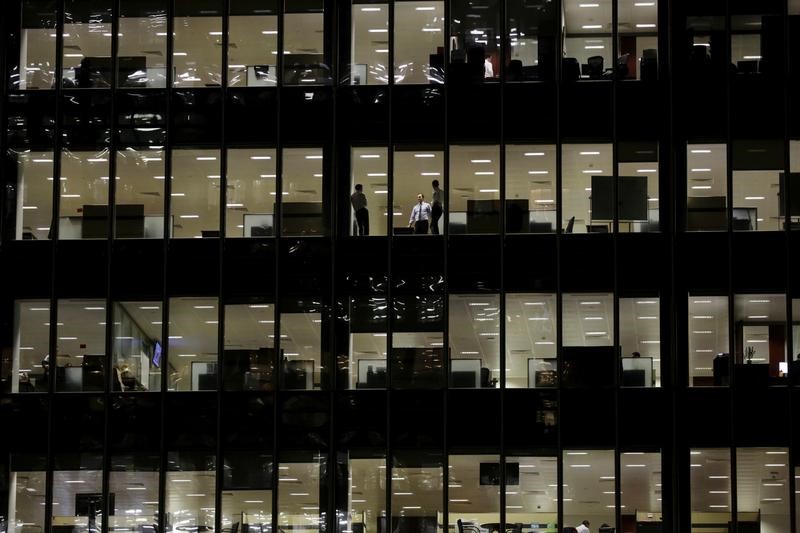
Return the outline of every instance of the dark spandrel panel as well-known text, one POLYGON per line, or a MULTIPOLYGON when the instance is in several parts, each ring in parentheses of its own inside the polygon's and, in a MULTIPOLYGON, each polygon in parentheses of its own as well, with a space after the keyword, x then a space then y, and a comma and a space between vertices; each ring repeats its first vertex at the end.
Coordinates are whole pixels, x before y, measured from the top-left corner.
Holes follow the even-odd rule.
POLYGON ((230 15, 235 16, 258 15, 277 14, 279 4, 278 0, 232 0, 230 3, 230 15))
POLYGON ((106 294, 107 288, 108 244, 106 240, 81 241, 75 240, 73 241, 61 241, 56 244, 56 293, 60 296, 79 297, 77 296, 95 297, 106 294))
POLYGON ((725 98, 720 98, 720 95, 726 94, 726 85, 720 82, 718 77, 712 79, 694 80, 688 82, 684 85, 676 85, 674 99, 678 106, 673 118, 677 130, 685 133, 689 138, 725 138, 728 121, 726 111, 725 98))
MULTIPOLYGON (((281 100, 281 124, 282 142, 286 143, 309 144, 323 144, 329 141, 332 131, 332 114, 333 108, 332 89, 328 87, 322 87, 285 88, 282 93, 281 100)), ((322 84, 322 79, 317 81, 322 84)))
POLYGON ((120 451, 149 451, 158 450, 160 446, 161 428, 161 411, 159 395, 142 394, 138 395, 120 395, 112 397, 110 405, 109 422, 109 444, 112 449, 120 451))
POLYGON ((375 390, 365 390, 363 391, 354 391, 338 394, 335 401, 336 439, 337 446, 348 449, 368 449, 373 448, 382 449, 386 447, 387 419, 387 391, 375 390))
POLYGON ((447 399, 447 438, 448 448, 454 452, 461 453, 496 453, 500 446, 501 424, 500 389, 493 390, 449 391, 447 399), (465 429, 474 426, 475 420, 481 420, 480 431, 469 431, 465 429))
POLYGON ((615 425, 616 417, 614 390, 598 390, 565 390, 561 392, 559 419, 560 419, 562 444, 565 447, 614 447, 616 429, 615 425))
POLYGON ((783 94, 783 81, 778 78, 764 78, 757 76, 752 78, 736 76, 732 79, 731 88, 731 111, 730 115, 732 136, 736 138, 778 138, 783 137, 785 113, 783 94))
POLYGON ((506 237, 504 255, 504 278, 505 290, 509 292, 548 292, 555 291, 556 286, 557 264, 556 239, 555 235, 521 235, 506 237))
POLYGON ((77 396, 62 393, 52 405, 52 426, 51 434, 62 436, 53 440, 52 445, 59 451, 66 451, 73 452, 93 450, 102 450, 103 446, 105 425, 105 401, 102 397, 81 395, 77 396))
POLYGON ((660 138, 668 122, 668 117, 665 111, 667 107, 660 104, 664 101, 666 83, 643 83, 632 80, 619 83, 617 87, 617 107, 616 111, 617 127, 617 135, 621 138, 639 139, 644 138, 660 138))
POLYGON ((172 92, 171 122, 170 136, 173 143, 182 145, 219 143, 221 135, 221 118, 222 96, 220 89, 211 89, 177 90, 172 92))
POLYGON ((338 109, 337 116, 347 118, 338 122, 339 134, 343 139, 347 139, 353 142, 367 142, 371 144, 387 144, 389 134, 389 117, 388 88, 378 86, 344 86, 339 88, 337 103, 338 109))
POLYGON ((774 387, 759 391, 749 390, 741 390, 736 386, 733 391, 734 410, 736 414, 733 420, 734 432, 734 441, 737 446, 779 446, 784 445, 790 440, 791 428, 787 421, 790 398, 790 389, 785 387, 774 387))
POLYGON ((524 449, 532 447, 553 447, 557 444, 558 428, 558 400, 556 391, 545 391, 530 389, 507 389, 505 393, 503 412, 505 432, 505 446, 509 448, 516 447, 524 449))
POLYGON ((396 142, 431 143, 441 143, 444 138, 444 91, 442 87, 428 86, 394 86, 392 96, 392 116, 393 137, 396 142))
POLYGON ((227 393, 222 396, 222 408, 224 415, 221 421, 221 430, 223 445, 226 449, 242 449, 246 448, 262 450, 266 452, 272 449, 274 438, 274 399, 273 395, 241 393, 227 393))
POLYGON ((48 298, 51 290, 50 283, 52 260, 52 242, 36 241, 19 242, 9 241, 4 244, 4 248, 0 254, 0 277, 3 281, 4 287, 3 292, 8 297, 41 298, 48 298))
POLYGON ((111 131, 111 105, 112 97, 110 91, 63 91, 62 96, 62 127, 61 136, 64 146, 74 150, 81 149, 96 149, 110 143, 111 131))
POLYGON ((537 83, 511 84, 505 85, 505 90, 503 107, 506 141, 525 142, 545 139, 549 140, 555 138, 556 132, 556 87, 553 82, 537 83))
POLYGON ((498 291, 500 287, 500 274, 501 240, 500 236, 451 236, 448 243, 448 291, 469 292, 498 291))
POLYGON ((394 296, 392 304, 393 308, 393 322, 392 327, 394 332, 442 332, 444 325, 444 296, 434 294, 412 295, 398 295, 394 296))
POLYGON ((449 137, 451 142, 496 142, 500 136, 501 100, 501 88, 499 84, 479 84, 468 83, 460 85, 451 84, 448 102, 449 137))
POLYGON ((695 257, 703 257, 703 261, 677 261, 675 274, 679 285, 690 286, 698 290, 728 292, 728 235, 723 232, 698 233, 677 233, 675 241, 675 251, 676 257, 690 258, 695 257))
POLYGON ((281 396, 278 411, 278 446, 282 449, 305 449, 322 450, 328 447, 330 435, 330 397, 328 393, 318 392, 314 393, 287 393, 281 396))
POLYGON ((117 143, 123 146, 138 147, 152 145, 164 145, 166 135, 166 120, 167 92, 160 90, 148 90, 144 91, 121 91, 117 93, 116 109, 117 119, 117 143))
POLYGON ((602 139, 610 139, 612 135, 613 120, 611 103, 612 85, 609 81, 587 81, 578 83, 566 83, 561 86, 560 115, 562 136, 575 139, 590 138, 597 140, 602 139))
POLYGON ((330 288, 330 275, 331 265, 329 240, 310 238, 306 239, 282 239, 279 262, 280 268, 280 286, 284 294, 313 295, 327 294, 330 288))
POLYGON ((170 294, 192 294, 213 295, 218 292, 219 282, 219 243, 217 239, 211 238, 207 239, 175 239, 170 241, 167 260, 168 270, 167 277, 170 294))
POLYGON ((732 236, 732 255, 734 259, 732 263, 734 288, 738 292, 768 292, 784 292, 787 286, 786 267, 786 247, 787 239, 784 232, 735 232, 732 236), (760 261, 747 260, 747 258, 760 257, 760 261))
POLYGON ((391 444, 394 448, 409 449, 440 449, 443 443, 444 429, 443 404, 443 393, 439 391, 393 391, 390 396, 391 413, 389 421, 391 444))
POLYGON ((147 299, 160 299, 163 288, 163 261, 164 253, 162 240, 158 239, 151 240, 139 240, 131 242, 115 240, 112 245, 112 269, 111 273, 112 297, 116 300, 147 299))
POLYGON ((659 388, 651 388, 647 389, 619 389, 619 430, 620 446, 633 448, 640 447, 645 448, 653 446, 660 447, 665 445, 665 438, 671 434, 671 426, 666 422, 671 420, 671 405, 665 389, 659 388))
POLYGON ((33 92, 29 91, 21 93, 9 93, 7 103, 7 112, 8 116, 6 128, 8 145, 12 147, 51 148, 54 141, 55 119, 55 93, 50 91, 33 92))
POLYGON ((2 447, 8 451, 43 452, 47 451, 48 437, 48 416, 50 401, 43 397, 17 397, 5 397, 0 400, 0 416, 7 428, 13 428, 14 439, 6 439, 2 447))
POLYGON ((221 0, 175 0, 174 9, 174 17, 195 17, 204 16, 217 17, 223 15, 223 8, 221 0))
POLYGON ((658 293, 665 294, 669 292, 671 280, 671 267, 666 235, 660 234, 628 234, 622 233, 617 236, 617 279, 620 292, 635 293, 658 293))
POLYGON ((226 297, 247 296, 255 295, 268 298, 274 298, 275 288, 275 252, 276 244, 272 240, 228 239, 224 243, 223 293, 226 297))
POLYGON ((372 294, 386 292, 388 284, 388 251, 389 241, 385 238, 353 238, 338 240, 336 256, 337 263, 336 276, 336 292, 358 294, 372 294))
POLYGON ((244 490, 251 489, 270 490, 272 486, 273 458, 270 454, 259 451, 228 451, 224 457, 222 486, 226 490, 244 490))
POLYGON ((562 280, 562 290, 567 291, 589 291, 598 290, 609 291, 613 289, 614 283, 614 266, 613 243, 612 234, 574 234, 570 235, 563 235, 561 241, 561 256, 560 261, 562 280))
POLYGON ((166 446, 170 449, 211 449, 215 447, 217 431, 217 398, 214 393, 198 392, 170 392, 165 395, 166 429, 166 446))
POLYGON ((395 290, 405 293, 437 292, 444 289, 444 240, 439 237, 413 236, 403 236, 392 239, 392 284, 395 290))
POLYGON ((681 421, 677 429, 679 445, 700 447, 701 446, 728 446, 731 436, 731 427, 730 390, 726 388, 707 388, 703 389, 687 389, 679 391, 676 414, 676 418, 681 421))
POLYGON ((225 110, 226 130, 226 139, 229 144, 242 143, 255 143, 274 144, 277 140, 277 90, 272 88, 243 88, 235 89, 228 89, 227 101, 225 110))

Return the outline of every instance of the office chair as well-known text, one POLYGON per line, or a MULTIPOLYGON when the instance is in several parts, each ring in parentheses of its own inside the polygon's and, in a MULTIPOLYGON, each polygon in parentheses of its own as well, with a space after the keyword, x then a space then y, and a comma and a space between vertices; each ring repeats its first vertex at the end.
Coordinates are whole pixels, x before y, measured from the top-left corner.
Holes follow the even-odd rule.
POLYGON ((588 58, 587 62, 589 71, 589 79, 602 79, 604 72, 604 61, 602 56, 593 56, 588 58))
POLYGON ((458 533, 481 533, 480 528, 475 525, 471 523, 464 523, 461 519, 457 519, 457 525, 458 533))
POLYGON ((510 61, 507 74, 507 81, 523 81, 523 64, 521 60, 515 59, 510 61))
POLYGON ((640 61, 640 79, 643 81, 653 81, 657 80, 658 74, 657 49, 644 49, 640 61))
POLYGON ((629 73, 628 62, 630 55, 626 53, 622 55, 617 59, 616 66, 616 73, 610 72, 611 76, 617 75, 617 79, 624 79, 628 77, 629 73))
POLYGON ((575 216, 572 216, 569 220, 565 230, 565 233, 573 233, 574 224, 575 220, 575 216))
POLYGON ((580 65, 577 59, 572 57, 568 57, 566 58, 562 58, 562 77, 563 81, 577 81, 580 77, 580 65))
POLYGON ((563 528, 563 533, 577 533, 577 528, 568 526, 563 528))

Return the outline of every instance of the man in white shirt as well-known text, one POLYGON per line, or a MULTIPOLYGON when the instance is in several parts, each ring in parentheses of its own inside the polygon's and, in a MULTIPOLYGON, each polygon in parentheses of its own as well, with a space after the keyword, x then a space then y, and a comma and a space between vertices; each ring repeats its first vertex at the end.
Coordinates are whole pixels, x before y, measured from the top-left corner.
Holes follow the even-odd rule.
POLYGON ((587 520, 583 520, 581 524, 576 527, 576 531, 579 533, 590 533, 590 528, 589 530, 590 522, 587 520))
POLYGON ((431 214, 431 205, 424 201, 424 195, 420 193, 417 197, 417 202, 412 209, 411 215, 409 221, 409 227, 413 227, 415 234, 428 234, 429 221, 431 214))

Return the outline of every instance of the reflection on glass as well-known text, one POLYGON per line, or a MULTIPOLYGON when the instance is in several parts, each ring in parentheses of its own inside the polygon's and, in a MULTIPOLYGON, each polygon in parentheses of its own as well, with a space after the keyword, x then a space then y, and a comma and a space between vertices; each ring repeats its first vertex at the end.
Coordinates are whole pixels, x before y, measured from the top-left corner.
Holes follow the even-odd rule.
POLYGON ((45 462, 44 458, 22 454, 11 454, 9 458, 12 466, 8 478, 8 507, 6 517, 9 533, 26 533, 30 531, 43 531, 45 516, 44 502, 46 491, 46 481, 45 462))
POLYGON ((115 303, 113 309, 112 372, 112 391, 128 392, 139 391, 160 391, 163 345, 161 340, 162 324, 162 309, 160 302, 140 301, 115 303))
POLYGON ((347 365, 349 372, 348 388, 387 388, 387 322, 388 314, 386 297, 352 297, 349 302, 349 328, 350 333, 349 354, 347 365))
POLYGON ((728 523, 731 519, 731 463, 730 450, 724 448, 690 449, 690 507, 692 515, 692 524, 703 523, 728 523))
POLYGON ((444 298, 440 295, 425 295, 421 296, 398 296, 393 299, 394 313, 391 360, 392 388, 438 388, 443 386, 443 372, 445 361, 443 328, 443 316, 444 298))
POLYGON ((555 145, 506 145, 506 165, 505 172, 506 188, 505 193, 506 233, 551 233, 558 226, 556 214, 556 160, 555 145))
POLYGON ((388 149, 384 147, 368 148, 352 148, 351 155, 351 189, 350 194, 351 212, 351 235, 386 235, 388 226, 388 149))
POLYGON ((730 371, 731 365, 729 349, 728 328, 728 297, 690 296, 688 322, 689 332, 689 376, 690 386, 727 386, 730 381, 730 371))
POLYGON ((499 79, 502 59, 500 53, 500 3, 496 0, 487 0, 478 4, 468 0, 451 1, 451 21, 449 38, 451 83, 494 81, 499 79))
POLYGON ((350 73, 344 73, 346 83, 353 85, 387 85, 389 75, 387 67, 389 48, 388 31, 388 4, 370 3, 360 3, 356 0, 352 7, 352 31, 350 67, 350 73))
POLYGON ((450 295, 449 299, 450 371, 450 388, 495 388, 500 379, 500 318, 499 303, 500 299, 498 295, 450 295))
POLYGON ((106 308, 104 300, 63 299, 58 301, 57 313, 58 319, 56 332, 57 338, 57 352, 55 389, 60 392, 103 391, 105 387, 105 357, 106 308))
POLYGON ((111 56, 112 28, 112 13, 111 2, 103 0, 65 0, 64 15, 62 72, 62 86, 66 88, 109 88, 111 84, 113 64, 111 56))
POLYGON ((791 199, 783 197, 783 189, 785 180, 784 165, 784 154, 782 141, 741 141, 733 143, 732 200, 733 207, 732 218, 732 230, 737 231, 779 231, 784 229, 785 201, 791 199))
POLYGON ((223 386, 225 390, 273 390, 275 383, 275 366, 276 362, 274 346, 274 304, 266 303, 254 303, 250 304, 230 304, 225 306, 225 346, 223 354, 223 386))
POLYGON ((217 298, 178 297, 169 299, 169 311, 168 366, 169 364, 168 391, 192 391, 217 390, 217 359, 218 315, 217 298))
POLYGON ((276 183, 276 151, 271 149, 230 149, 228 153, 227 189, 226 194, 226 236, 230 238, 241 237, 262 237, 274 235, 274 210, 276 199, 275 191, 276 183))
POLYGON ((556 25, 557 15, 556 6, 549 2, 531 4, 525 0, 511 0, 506 2, 509 55, 506 68, 506 81, 525 81, 553 79, 555 72, 556 44, 556 25))
POLYGON ((727 227, 727 155, 726 144, 688 144, 687 149, 687 230, 694 231, 725 231, 727 227))
POLYGON ((53 183, 53 156, 51 152, 24 152, 10 151, 10 156, 16 160, 17 181, 16 188, 16 199, 15 240, 43 240, 51 238, 53 183))
POLYGON ((150 456, 132 455, 118 455, 111 458, 111 471, 109 477, 109 493, 114 495, 114 513, 109 516, 109 529, 138 531, 157 530, 158 514, 159 459, 157 455, 150 456))
POLYGON ((215 520, 215 459, 213 455, 193 454, 169 452, 169 470, 166 474, 165 493, 165 531, 172 533, 191 531, 213 531, 215 520))
POLYGON ((291 300, 284 302, 280 318, 280 344, 283 372, 283 388, 290 389, 312 390, 321 388, 323 371, 322 360, 322 302, 310 300, 291 300))
POLYGON ((617 189, 618 209, 617 216, 619 221, 618 232, 642 232, 659 231, 659 180, 658 147, 657 143, 641 142, 620 142, 618 146, 617 189))
MULTIPOLYGON (((500 233, 500 227, 499 148, 495 146, 450 146, 449 200, 448 213, 447 217, 450 234, 469 233, 500 233)), ((432 208, 437 209, 435 199, 432 208)))
POLYGON ((15 61, 10 57, 10 89, 15 90, 40 89, 54 89, 56 48, 56 0, 23 0, 21 4, 24 15, 21 20, 19 57, 15 61))
POLYGON ((563 346, 610 346, 614 344, 614 326, 613 295, 609 293, 586 293, 576 294, 564 293, 562 299, 562 312, 563 346))
POLYGON ((564 450, 563 455, 563 479, 564 487, 563 520, 565 525, 576 527, 584 520, 589 520, 592 528, 606 526, 615 527, 615 493, 614 454, 613 450, 564 450))
MULTIPOLYGON (((456 531, 474 531, 473 527, 481 528, 487 522, 499 522, 500 512, 501 468, 498 455, 450 455, 448 459, 449 463, 448 478, 449 492, 448 517, 450 528, 456 531)), ((518 491, 519 477, 514 475, 519 469, 512 463, 506 463, 506 493, 518 491)), ((482 528, 493 530, 492 526, 488 524, 482 528)))
POLYGON ((782 73, 783 56, 780 52, 776 53, 773 43, 778 42, 783 42, 784 36, 781 21, 781 8, 777 7, 772 13, 759 13, 762 9, 770 10, 769 4, 746 10, 747 14, 734 14, 730 19, 731 33, 730 49, 731 55, 732 73, 739 77, 782 73))
POLYGON ((102 485, 102 457, 98 455, 88 455, 81 455, 57 457, 55 471, 53 472, 52 531, 58 531, 59 527, 69 526, 74 529, 86 531, 100 531, 103 526, 104 514, 104 505, 102 485))
POLYGON ((246 0, 233 0, 230 4, 228 55, 228 83, 229 87, 246 86, 275 86, 277 82, 277 63, 278 19, 276 10, 268 3, 261 3, 254 5, 246 0))
POLYGON ((394 70, 395 84, 440 84, 444 82, 443 68, 444 64, 444 1, 428 0, 426 1, 405 1, 396 3, 394 14, 394 50, 395 58, 394 70))
POLYGON ((319 530, 326 514, 321 507, 322 495, 321 491, 323 470, 325 457, 321 455, 298 454, 304 456, 295 461, 281 461, 279 468, 278 499, 278 526, 284 530, 294 529, 319 530))
POLYGON ((172 165, 171 215, 170 217, 172 230, 171 237, 178 238, 219 237, 220 169, 219 150, 204 150, 180 149, 173 152, 172 165))
POLYGON ((737 514, 740 530, 748 526, 763 530, 790 531, 790 517, 788 448, 737 448, 736 453, 737 475, 737 514))
POLYGON ((613 169, 611 144, 570 144, 562 146, 562 200, 563 204, 562 215, 562 227, 566 233, 606 233, 612 230, 613 211, 609 214, 606 201, 602 208, 595 209, 595 204, 605 196, 592 191, 596 186, 599 192, 608 190, 608 180, 612 178, 613 169))
POLYGON ((47 392, 48 388, 49 362, 49 337, 50 307, 49 300, 16 300, 14 304, 14 330, 10 373, 5 366, 0 373, 3 391, 12 393, 47 392))
POLYGON ((134 2, 120 2, 119 28, 118 39, 117 86, 131 88, 166 88, 167 66, 166 56, 167 36, 167 0, 159 0, 144 5, 134 2))
POLYGON ((444 509, 443 494, 443 467, 440 455, 417 450, 413 452, 399 453, 393 457, 391 495, 391 527, 393 531, 407 531, 416 529, 412 524, 418 524, 427 530, 436 528, 437 516, 440 516, 444 509))
POLYGON ((109 153, 106 149, 99 152, 73 151, 64 149, 61 156, 61 173, 59 185, 60 202, 59 211, 59 239, 87 239, 108 237, 108 207, 109 153))
POLYGON ((282 211, 282 235, 321 235, 325 233, 327 225, 322 201, 324 181, 323 160, 323 152, 321 148, 292 148, 283 150, 282 211))
POLYGON ((562 75, 565 80, 572 80, 580 78, 599 80, 611 78, 606 71, 614 68, 612 44, 612 0, 598 0, 591 2, 565 2, 563 14, 564 33, 563 46, 563 64, 562 75))
POLYGON ((360 526, 365 531, 380 531, 382 522, 386 520, 386 461, 384 457, 354 457, 352 451, 348 459, 347 509, 343 510, 344 516, 339 523, 339 532, 353 531, 360 526))
POLYGON ((557 383, 556 347, 557 323, 556 298, 555 294, 507 294, 506 299, 506 388, 546 388, 555 387, 557 383))
POLYGON ((661 364, 660 349, 660 299, 656 297, 638 297, 636 298, 620 298, 619 302, 620 324, 620 347, 622 358, 622 386, 660 387, 660 368, 661 364))
POLYGON ((322 2, 298 2, 291 0, 285 0, 284 29, 284 85, 326 85, 331 83, 330 70, 325 61, 324 48, 324 15, 322 2))
POLYGON ((507 467, 506 482, 506 524, 532 523, 530 527, 548 531, 557 529, 557 456, 507 456, 506 465, 517 465, 507 467))
POLYGON ((271 531, 272 507, 272 474, 273 470, 272 459, 270 455, 247 452, 229 452, 225 460, 222 499, 222 527, 227 530, 238 529, 266 533, 271 531))
MULTIPOLYGON (((622 515, 634 516, 637 522, 661 523, 662 517, 662 469, 660 452, 649 452, 629 451, 620 454, 620 469, 621 473, 620 488, 621 509, 622 515)), ((653 523, 647 525, 654 528, 653 523)))
POLYGON ((624 79, 637 79, 645 81, 652 81, 657 79, 658 71, 658 4, 656 0, 645 2, 634 0, 618 0, 618 44, 617 73, 618 77, 624 79))
POLYGON ((174 19, 173 66, 174 72, 173 87, 204 87, 221 85, 221 77, 222 9, 221 2, 214 0, 197 5, 189 0, 177 0, 174 19))
MULTIPOLYGON (((394 156, 392 224, 395 234, 406 231, 413 231, 404 229, 414 227, 414 221, 410 217, 414 206, 417 202, 417 194, 423 194, 425 203, 432 203, 434 199, 434 180, 439 183, 439 188, 443 187, 443 152, 432 150, 401 150, 397 149, 394 156)), ((444 202, 444 193, 440 190, 438 196, 441 200, 442 208, 442 214, 446 209, 444 202)), ((434 216, 432 209, 428 224, 431 232, 434 225, 434 216)), ((435 226, 441 228, 440 214, 437 209, 435 226)))
POLYGON ((116 152, 117 177, 115 196, 116 209, 115 238, 164 238, 164 199, 165 167, 163 150, 148 149, 140 150, 130 148, 116 152))

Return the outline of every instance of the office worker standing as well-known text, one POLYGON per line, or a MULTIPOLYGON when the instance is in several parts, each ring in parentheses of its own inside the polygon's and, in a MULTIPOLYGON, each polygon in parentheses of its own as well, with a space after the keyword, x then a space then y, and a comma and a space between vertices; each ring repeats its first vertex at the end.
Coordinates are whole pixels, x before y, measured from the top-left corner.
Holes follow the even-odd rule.
POLYGON ((441 191, 438 180, 433 180, 432 185, 433 191, 432 195, 431 218, 431 233, 437 235, 440 233, 438 224, 443 212, 443 208, 441 198, 441 191))
POLYGON ((367 206, 367 200, 363 190, 362 184, 355 184, 355 191, 350 198, 351 204, 354 211, 357 225, 357 231, 359 236, 364 236, 369 235, 369 216, 367 206))
POLYGON ((580 525, 579 524, 576 528, 577 533, 590 533, 590 528, 589 530, 590 522, 587 520, 583 520, 580 525))
POLYGON ((417 202, 412 209, 411 215, 409 221, 409 226, 414 228, 414 234, 427 234, 428 230, 429 222, 431 215, 431 205, 424 201, 424 194, 418 194, 417 198, 417 202))

